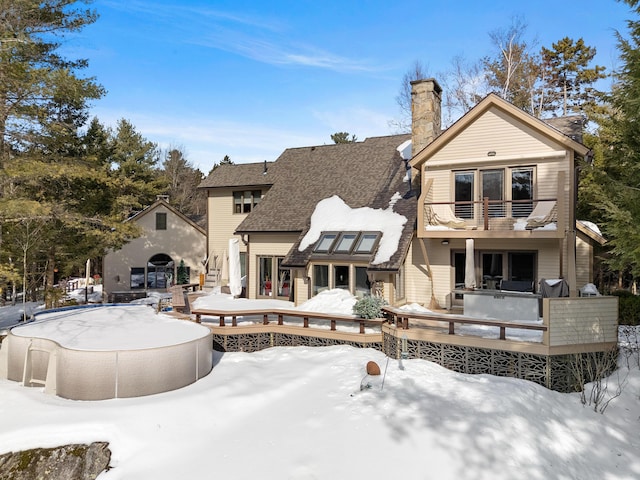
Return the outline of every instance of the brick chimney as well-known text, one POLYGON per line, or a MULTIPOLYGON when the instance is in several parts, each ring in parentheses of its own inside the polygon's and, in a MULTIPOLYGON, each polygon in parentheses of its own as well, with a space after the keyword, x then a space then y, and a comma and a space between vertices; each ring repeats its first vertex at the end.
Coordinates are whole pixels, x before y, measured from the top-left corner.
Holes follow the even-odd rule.
POLYGON ((412 157, 422 150, 440 134, 441 130, 441 97, 442 89, 435 79, 426 79, 416 80, 411 82, 412 120, 412 157))

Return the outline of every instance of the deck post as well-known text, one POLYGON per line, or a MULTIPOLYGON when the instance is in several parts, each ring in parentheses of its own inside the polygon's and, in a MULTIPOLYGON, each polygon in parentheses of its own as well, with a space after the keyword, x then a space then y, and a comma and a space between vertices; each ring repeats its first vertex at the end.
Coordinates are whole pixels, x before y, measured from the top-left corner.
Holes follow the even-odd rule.
POLYGON ((269 323, 268 316, 265 312, 265 314, 263 314, 263 325, 268 325, 269 323))
POLYGON ((303 326, 304 328, 308 328, 309 326, 309 319, 306 315, 304 318, 303 316, 303 326))
POLYGON ((283 316, 282 314, 278 314, 278 325, 283 325, 283 316))
POLYGON ((237 326, 237 319, 236 315, 233 315, 232 318, 232 326, 235 327, 237 326))
POLYGON ((220 315, 219 320, 219 325, 220 327, 224 327, 225 325, 225 319, 224 315, 220 315))
POLYGON ((363 319, 359 321, 360 327, 360 334, 364 334, 365 332, 365 324, 363 319))
POLYGON ((331 327, 331 331, 335 331, 336 329, 336 323, 335 319, 331 319, 330 321, 331 327))

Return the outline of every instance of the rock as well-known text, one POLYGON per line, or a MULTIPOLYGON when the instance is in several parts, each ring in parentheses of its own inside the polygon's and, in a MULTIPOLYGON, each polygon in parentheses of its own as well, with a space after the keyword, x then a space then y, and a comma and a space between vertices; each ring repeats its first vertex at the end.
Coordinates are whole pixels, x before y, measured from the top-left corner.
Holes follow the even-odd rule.
POLYGON ((108 469, 111 455, 107 442, 95 442, 89 445, 83 444, 75 444, 52 448, 39 448, 0 455, 0 480, 43 480, 47 479, 66 480, 94 480, 99 474, 108 469))
POLYGON ((379 365, 376 362, 370 361, 367 364, 366 368, 367 374, 373 376, 380 375, 381 373, 379 365))

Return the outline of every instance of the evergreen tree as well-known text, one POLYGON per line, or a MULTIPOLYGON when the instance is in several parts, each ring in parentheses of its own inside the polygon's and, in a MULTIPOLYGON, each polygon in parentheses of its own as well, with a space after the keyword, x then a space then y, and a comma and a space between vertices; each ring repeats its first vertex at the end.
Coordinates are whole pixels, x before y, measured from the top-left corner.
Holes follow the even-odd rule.
POLYGON ((177 268, 177 280, 176 284, 182 285, 184 284, 188 284, 189 282, 189 277, 186 266, 185 265, 184 260, 181 260, 177 268))
MULTIPOLYGON (((640 20, 635 19, 628 22, 629 28, 628 39, 618 32, 617 37, 623 65, 617 76, 617 81, 610 96, 611 106, 605 111, 596 112, 596 119, 599 126, 597 138, 587 138, 594 152, 594 165, 583 170, 581 208, 589 208, 602 223, 604 233, 608 240, 607 264, 620 275, 619 286, 623 286, 622 277, 627 275, 633 278, 640 276, 640 185, 640 111, 638 107, 640 100, 640 20)), ((639 0, 626 0, 636 14, 640 14, 639 0)))
POLYGON ((207 175, 211 175, 219 166, 226 165, 234 165, 234 163, 230 158, 228 155, 225 155, 222 160, 218 163, 214 163, 211 169, 207 175))
POLYGON ((542 61, 542 70, 545 86, 543 106, 545 111, 554 113, 559 111, 563 115, 583 112, 586 105, 595 103, 603 95, 592 87, 597 80, 607 77, 604 73, 605 68, 597 65, 589 67, 596 53, 596 48, 587 46, 582 38, 575 41, 569 37, 565 37, 553 44, 551 49, 543 47, 541 51, 542 61))
POLYGON ((205 213, 206 207, 206 197, 204 191, 197 189, 203 178, 203 174, 200 170, 193 167, 184 156, 183 152, 177 148, 170 148, 165 154, 165 159, 162 166, 162 173, 167 184, 167 188, 166 193, 169 197, 169 202, 185 215, 201 215, 205 213))
POLYGON ((337 132, 331 135, 331 137, 332 141, 336 144, 353 143, 357 142, 357 138, 356 135, 351 135, 347 132, 337 132))
POLYGON ((114 169, 113 176, 117 184, 117 188, 115 210, 122 220, 134 213, 141 210, 155 201, 157 194, 166 190, 166 180, 160 174, 157 164, 159 159, 157 146, 143 137, 128 120, 121 119, 118 123, 112 146, 112 153, 110 162, 114 169))

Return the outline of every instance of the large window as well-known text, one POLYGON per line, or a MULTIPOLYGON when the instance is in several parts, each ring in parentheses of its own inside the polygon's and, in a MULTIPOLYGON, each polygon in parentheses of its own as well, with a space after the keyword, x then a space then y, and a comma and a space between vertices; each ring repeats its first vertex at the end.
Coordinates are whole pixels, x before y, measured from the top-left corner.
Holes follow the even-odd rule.
POLYGON ((473 203, 474 197, 474 182, 475 172, 455 172, 455 188, 454 199, 456 203, 455 206, 455 215, 456 217, 468 219, 473 218, 474 207, 473 203))
POLYGON ((454 188, 455 216, 464 219, 474 218, 474 212, 478 212, 482 215, 483 209, 476 210, 473 203, 476 199, 482 202, 485 198, 489 198, 488 217, 504 217, 510 215, 515 218, 527 217, 533 211, 534 187, 534 167, 514 167, 505 169, 492 169, 454 172, 454 188), (477 177, 479 188, 477 192, 474 186, 477 177))
POLYGON ((314 296, 323 291, 329 289, 329 265, 313 265, 313 294, 314 296))
POLYGON ((243 214, 249 213, 257 206, 261 199, 262 194, 260 190, 249 190, 245 191, 239 191, 233 192, 234 213, 238 214, 245 213, 243 214))
POLYGON ((349 290, 350 286, 350 271, 349 265, 334 265, 333 269, 334 273, 334 288, 341 289, 349 290))
POLYGON ((531 214, 533 207, 533 168, 530 167, 526 168, 516 168, 512 169, 511 178, 511 199, 513 200, 512 209, 512 216, 516 218, 521 217, 526 217, 531 214))
POLYGON ((504 170, 486 170, 481 172, 482 180, 482 199, 488 198, 489 200, 488 213, 489 217, 505 217, 505 207, 503 202, 504 198, 504 170))
POLYGON ((281 266, 284 257, 259 256, 258 259, 258 295, 270 297, 284 297, 289 298, 291 291, 291 273, 289 269, 282 269, 281 266))
POLYGON ((164 254, 157 254, 150 258, 147 264, 147 273, 146 278, 147 288, 152 289, 163 289, 174 284, 174 270, 175 266, 171 257, 164 254))
POLYGON ((130 287, 133 291, 133 289, 145 289, 145 271, 144 267, 132 267, 130 274, 130 287))
POLYGON ((367 267, 355 266, 355 297, 360 298, 370 295, 370 290, 371 286, 368 278, 367 267))

